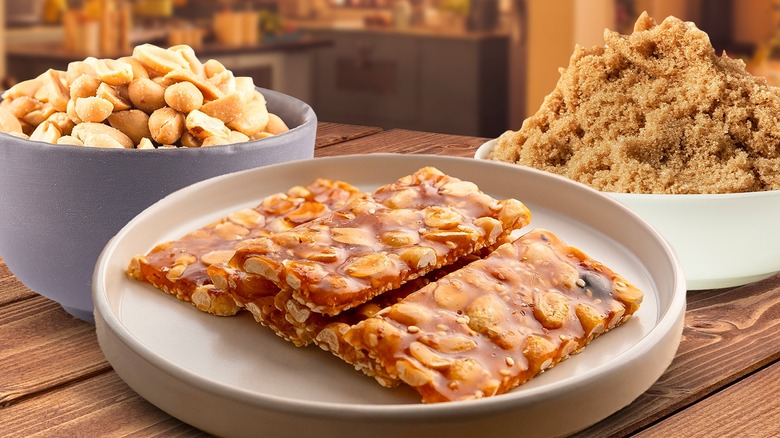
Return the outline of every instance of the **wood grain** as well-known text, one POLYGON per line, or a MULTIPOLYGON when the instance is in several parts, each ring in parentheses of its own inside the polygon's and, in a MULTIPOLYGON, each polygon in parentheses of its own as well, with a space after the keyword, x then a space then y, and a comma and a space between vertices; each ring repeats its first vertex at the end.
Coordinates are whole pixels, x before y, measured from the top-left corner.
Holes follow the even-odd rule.
POLYGON ((776 363, 751 375, 738 385, 729 386, 701 402, 674 414, 670 418, 639 433, 636 437, 649 438, 713 436, 724 437, 780 437, 780 398, 777 394, 777 383, 780 379, 780 363, 776 363), (736 424, 734 418, 740 419, 736 424))
POLYGON ((349 125, 324 122, 319 122, 317 128, 317 134, 315 142, 315 150, 321 148, 346 141, 371 135, 381 132, 381 128, 356 125, 349 125))
POLYGON ((0 406, 5 406, 38 393, 105 371, 110 368, 97 344, 94 325, 79 320, 66 313, 59 304, 40 296, 35 296, 0 306, 0 371, 0 406))
POLYGON ((0 260, 0 306, 26 298, 37 296, 33 291, 26 287, 14 277, 10 270, 1 257, 0 260))
POLYGON ((412 154, 430 154, 465 157, 473 157, 476 149, 488 139, 473 137, 393 129, 376 134, 341 143, 321 149, 315 151, 315 156, 320 157, 342 155, 364 154, 374 152, 412 154))
POLYGON ((780 337, 780 274, 748 286, 712 291, 693 291, 688 293, 686 314, 682 340, 675 358, 669 368, 650 389, 631 404, 602 422, 579 434, 584 437, 622 436, 641 429, 710 395, 719 388, 737 381, 759 368, 780 360, 780 351, 776 342, 780 337))
POLYGON ((30 436, 41 432, 47 436, 67 437, 72 436, 128 436, 149 437, 154 436, 177 437, 205 437, 209 435, 171 417, 133 392, 113 371, 106 371, 85 381, 77 382, 39 396, 32 400, 25 400, 0 410, 0 421, 4 436, 30 436))

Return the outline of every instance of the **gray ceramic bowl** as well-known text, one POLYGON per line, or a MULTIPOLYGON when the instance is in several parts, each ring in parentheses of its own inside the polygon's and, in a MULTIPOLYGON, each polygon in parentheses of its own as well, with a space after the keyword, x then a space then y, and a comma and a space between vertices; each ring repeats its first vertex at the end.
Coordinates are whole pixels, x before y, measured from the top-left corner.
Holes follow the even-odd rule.
POLYGON ((84 148, 71 146, 36 143, 0 133, 0 255, 16 277, 32 290, 59 303, 70 314, 87 321, 93 321, 93 305, 91 297, 91 277, 99 254, 108 241, 131 219, 147 207, 172 192, 195 182, 226 173, 283 162, 305 159, 313 157, 317 120, 313 109, 302 101, 271 90, 259 89, 266 98, 269 110, 279 115, 291 128, 289 132, 261 140, 239 144, 193 149, 164 149, 153 151, 84 148))

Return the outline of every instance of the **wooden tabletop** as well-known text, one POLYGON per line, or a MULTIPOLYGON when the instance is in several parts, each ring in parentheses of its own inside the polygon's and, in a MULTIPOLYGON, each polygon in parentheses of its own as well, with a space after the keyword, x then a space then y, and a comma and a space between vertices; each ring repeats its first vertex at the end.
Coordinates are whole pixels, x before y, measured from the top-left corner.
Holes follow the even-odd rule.
MULTIPOLYGON (((780 437, 780 274, 751 284, 720 290, 689 291, 683 336, 675 359, 657 383, 627 407, 577 435, 585 437, 625 436, 656 437, 700 436, 780 437)), ((140 397, 119 378, 105 359, 97 343, 94 326, 70 316, 57 304, 33 292, 19 282, 0 258, 0 436, 24 437, 31 436, 162 436, 195 437, 208 435, 168 415, 140 397)), ((487 139, 399 130, 383 131, 377 128, 320 122, 315 155, 319 157, 377 152, 424 153, 469 157, 487 139)), ((509 432, 506 437, 520 436, 509 432)))

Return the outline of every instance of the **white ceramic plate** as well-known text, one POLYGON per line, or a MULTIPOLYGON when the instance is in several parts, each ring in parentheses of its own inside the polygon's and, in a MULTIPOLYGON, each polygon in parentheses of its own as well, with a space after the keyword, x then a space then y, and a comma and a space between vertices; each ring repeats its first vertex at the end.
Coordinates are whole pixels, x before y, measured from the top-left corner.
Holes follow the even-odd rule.
MULTIPOLYGON (((763 279, 780 271, 780 232, 776 231, 780 209, 780 190, 773 191, 727 194, 650 194, 604 193, 630 208, 660 232, 670 243, 678 256, 686 278, 687 289, 694 290, 722 288, 742 285, 763 279)), ((475 155, 476 159, 487 160, 487 154, 495 144, 495 140, 490 140, 479 147, 475 155)))
POLYGON ((196 427, 220 436, 317 437, 355 436, 396 437, 413 433, 428 437, 491 436, 560 436, 589 426, 628 404, 652 385, 672 361, 681 336, 685 303, 684 283, 675 256, 659 234, 626 208, 596 191, 563 178, 510 165, 472 159, 419 155, 376 154, 316 159, 266 167, 219 177, 185 188, 155 204, 131 221, 106 247, 95 269, 94 292, 96 328, 100 347, 118 374, 139 394, 168 413, 196 427), (346 180, 368 191, 427 165, 432 165, 452 175, 475 182, 485 191, 497 197, 515 197, 524 201, 533 212, 533 226, 548 228, 636 283, 647 295, 635 318, 589 345, 584 351, 508 394, 476 401, 423 405, 414 391, 403 388, 387 390, 318 347, 297 349, 254 322, 248 314, 224 318, 211 316, 128 277, 123 272, 132 255, 146 252, 159 242, 175 238, 239 208, 253 205, 263 196, 322 177, 346 180))

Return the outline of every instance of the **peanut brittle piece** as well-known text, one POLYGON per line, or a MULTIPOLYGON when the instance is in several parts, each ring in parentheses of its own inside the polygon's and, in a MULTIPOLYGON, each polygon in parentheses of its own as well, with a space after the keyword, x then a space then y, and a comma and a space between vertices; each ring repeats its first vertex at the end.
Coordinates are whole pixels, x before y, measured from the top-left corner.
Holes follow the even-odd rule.
POLYGON ((431 167, 426 167, 393 183, 380 187, 374 194, 355 198, 338 210, 291 230, 273 234, 238 249, 229 264, 247 272, 265 277, 277 284, 281 290, 292 292, 292 298, 315 312, 332 316, 363 303, 386 291, 398 288, 402 284, 493 244, 505 235, 528 224, 531 214, 521 202, 513 199, 497 200, 481 191, 474 183, 457 179, 431 167))
MULTIPOLYGON (((271 233, 290 229, 299 224, 309 221, 343 205, 350 199, 360 194, 358 189, 344 182, 320 178, 306 186, 296 186, 283 193, 273 194, 263 199, 256 207, 242 209, 173 241, 166 242, 158 245, 145 255, 138 255, 131 260, 126 272, 132 277, 149 283, 183 301, 191 301, 199 310, 222 316, 234 315, 241 307, 233 298, 214 286, 206 271, 209 266, 227 262, 239 246, 249 241, 271 233)), ((262 287, 255 293, 263 293, 262 287)))
POLYGON ((527 381, 585 347, 592 339, 625 322, 639 308, 643 293, 622 277, 576 248, 567 245, 549 231, 536 229, 509 243, 503 244, 490 255, 422 288, 394 305, 351 327, 344 335, 345 340, 376 362, 375 366, 383 369, 383 376, 400 379, 420 392, 423 402, 439 402, 487 397, 503 393, 527 381))

